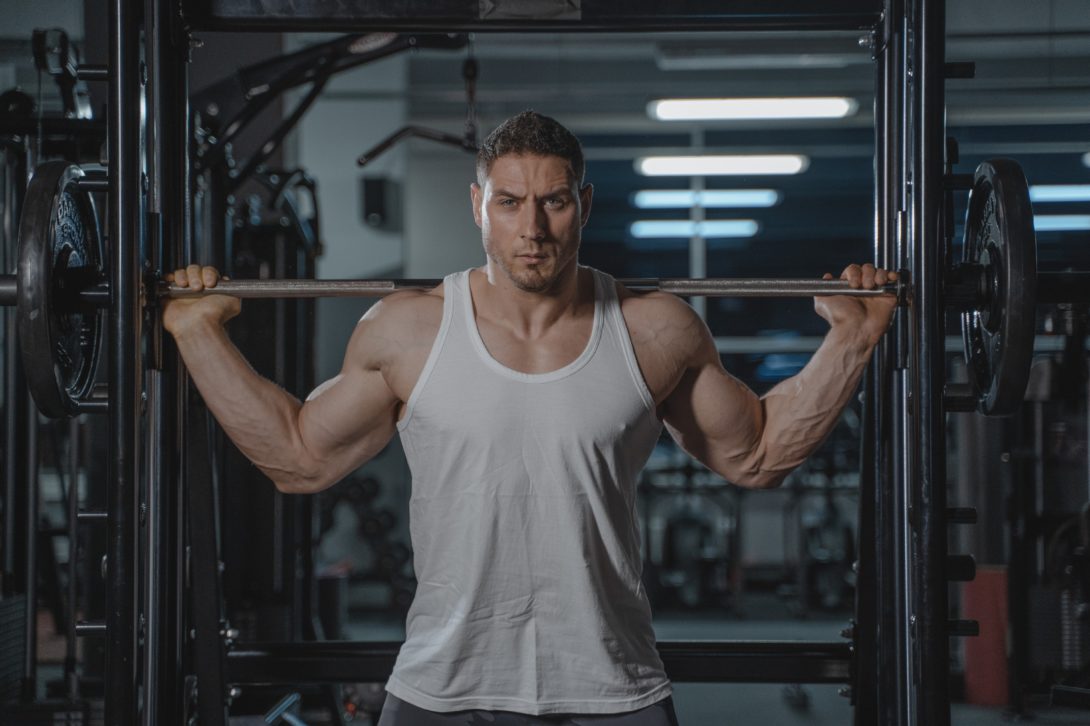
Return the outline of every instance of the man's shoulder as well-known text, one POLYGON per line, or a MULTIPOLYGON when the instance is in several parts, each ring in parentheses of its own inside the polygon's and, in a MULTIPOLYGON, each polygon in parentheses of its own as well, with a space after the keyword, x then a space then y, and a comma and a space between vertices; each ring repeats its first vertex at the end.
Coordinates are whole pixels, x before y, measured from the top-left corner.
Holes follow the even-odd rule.
POLYGON ((429 290, 401 290, 385 296, 365 313, 357 324, 350 347, 367 359, 395 357, 411 350, 430 345, 437 335, 443 317, 444 285, 440 285, 429 290))
POLYGON ((622 312, 628 325, 639 324, 657 327, 663 324, 673 326, 690 323, 693 319, 698 317, 692 307, 674 294, 656 291, 633 291, 616 282, 617 293, 622 312))
POLYGON ((695 310, 686 302, 673 294, 656 291, 637 291, 629 290, 618 283, 618 297, 623 318, 638 356, 643 350, 656 349, 672 360, 684 361, 694 357, 705 343, 708 335, 706 326, 695 310))
POLYGON ((386 318, 399 323, 410 322, 415 319, 425 319, 436 318, 436 323, 441 319, 444 299, 444 283, 428 290, 401 290, 387 295, 369 311, 365 318, 373 313, 376 317, 386 318))
POLYGON ((424 325, 426 327, 433 323, 437 326, 442 318, 444 295, 444 283, 440 284, 434 288, 427 290, 400 290, 386 295, 366 312, 360 322, 376 323, 375 327, 424 325))

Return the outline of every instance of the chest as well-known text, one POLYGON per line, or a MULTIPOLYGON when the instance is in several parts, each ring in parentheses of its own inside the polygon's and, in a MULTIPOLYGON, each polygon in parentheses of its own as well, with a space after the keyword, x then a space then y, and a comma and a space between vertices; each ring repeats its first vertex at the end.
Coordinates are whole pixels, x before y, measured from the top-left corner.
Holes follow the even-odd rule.
POLYGON ((507 327, 480 317, 476 322, 479 337, 489 355, 501 365, 515 371, 532 374, 541 374, 561 369, 573 362, 583 353, 592 335, 593 321, 588 315, 555 325, 539 334, 530 336, 518 333, 507 327))
POLYGON ((659 423, 654 413, 648 410, 631 379, 624 370, 604 371, 591 364, 568 376, 544 382, 512 379, 486 366, 477 367, 475 376, 466 375, 461 365, 442 365, 441 359, 416 402, 408 430, 416 444, 441 453, 436 460, 459 462, 450 466, 482 467, 471 472, 474 480, 491 480, 494 471, 499 480, 508 480, 513 470, 547 471, 555 481, 586 479, 575 474, 614 468, 629 456, 644 457, 658 437, 659 423))

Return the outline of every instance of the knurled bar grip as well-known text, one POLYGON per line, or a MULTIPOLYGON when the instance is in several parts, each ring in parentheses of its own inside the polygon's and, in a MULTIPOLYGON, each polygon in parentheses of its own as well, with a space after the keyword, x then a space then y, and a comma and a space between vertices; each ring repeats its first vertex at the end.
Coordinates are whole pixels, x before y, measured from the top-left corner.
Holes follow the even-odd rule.
MULTIPOLYGON (((903 294, 903 282, 891 283, 876 289, 852 288, 845 280, 715 278, 618 279, 622 285, 635 290, 656 290, 684 296, 777 298, 841 295, 868 297, 903 294)), ((159 295, 175 299, 199 297, 211 294, 223 294, 241 298, 375 297, 381 297, 400 290, 424 290, 433 288, 443 281, 435 279, 377 280, 222 280, 213 288, 204 288, 199 291, 174 285, 160 286, 159 295)))

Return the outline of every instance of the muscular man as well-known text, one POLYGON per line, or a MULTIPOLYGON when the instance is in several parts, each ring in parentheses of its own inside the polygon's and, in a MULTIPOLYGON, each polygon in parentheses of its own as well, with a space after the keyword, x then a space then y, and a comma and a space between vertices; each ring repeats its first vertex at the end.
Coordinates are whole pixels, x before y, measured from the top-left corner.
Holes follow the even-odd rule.
MULTIPOLYGON (((691 307, 667 293, 633 294, 602 272, 578 265, 579 240, 593 200, 578 139, 554 120, 528 111, 506 121, 485 140, 478 157, 471 207, 487 253, 485 266, 447 276, 435 290, 392 294, 366 312, 351 338, 341 372, 301 402, 254 373, 230 341, 223 325, 240 310, 237 299, 220 295, 168 303, 163 318, 209 408, 238 447, 285 493, 313 493, 330 486, 383 449, 399 432, 412 474, 410 525, 418 589, 407 618, 407 636, 389 681, 381 726, 481 723, 552 723, 645 726, 676 724, 669 681, 657 654, 648 601, 641 583, 640 540, 635 512, 636 480, 664 425, 683 449, 737 486, 774 487, 815 449, 837 421, 894 309, 893 297, 818 297, 815 310, 831 324, 823 343, 802 372, 759 397, 723 369, 711 334, 691 307)), ((855 287, 874 288, 896 276, 870 265, 851 265, 841 275, 855 287)), ((215 287, 218 273, 195 265, 172 275, 178 286, 215 287)))

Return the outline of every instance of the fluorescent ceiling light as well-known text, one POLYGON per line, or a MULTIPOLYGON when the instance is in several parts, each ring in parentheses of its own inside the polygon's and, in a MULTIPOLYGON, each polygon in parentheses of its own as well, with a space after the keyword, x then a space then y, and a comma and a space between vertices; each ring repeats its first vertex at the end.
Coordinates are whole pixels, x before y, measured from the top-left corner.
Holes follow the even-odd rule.
MULTIPOLYGON (((709 54, 684 56, 679 54, 670 55, 662 54, 656 58, 658 69, 665 71, 743 70, 770 69, 840 69, 860 64, 859 58, 847 55, 809 54, 781 54, 713 55, 709 54)), ((870 62, 869 56, 865 61, 870 62)))
POLYGON ((745 208, 772 207, 780 201, 780 192, 769 189, 739 189, 737 190, 644 190, 638 191, 633 195, 632 202, 635 207, 643 209, 688 208, 695 206, 706 208, 745 208))
POLYGON ((1061 231, 1090 230, 1090 215, 1034 215, 1034 227, 1036 231, 1048 232, 1049 231, 1061 231))
POLYGON ((635 163, 636 172, 648 176, 693 175, 758 175, 797 174, 808 168, 808 157, 801 155, 789 154, 777 155, 715 155, 693 156, 655 156, 638 158, 635 163))
POLYGON ((741 220, 714 220, 704 221, 682 220, 642 220, 631 223, 630 232, 634 238, 657 238, 680 237, 686 238, 698 236, 707 238, 751 237, 757 233, 759 226, 755 220, 745 219, 741 220))
POLYGON ((1090 201, 1090 184, 1076 185, 1032 185, 1029 190, 1031 202, 1081 202, 1090 201))
POLYGON ((780 119, 842 118, 856 112, 858 104, 854 99, 843 97, 784 97, 780 98, 715 98, 693 99, 666 99, 649 102, 646 113, 652 118, 660 120, 735 120, 780 119))

